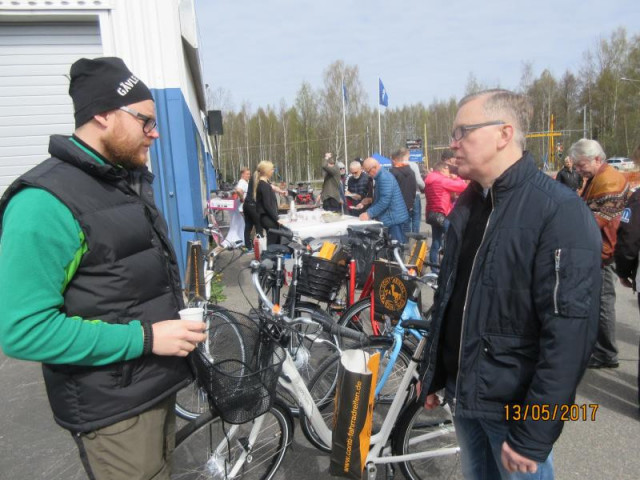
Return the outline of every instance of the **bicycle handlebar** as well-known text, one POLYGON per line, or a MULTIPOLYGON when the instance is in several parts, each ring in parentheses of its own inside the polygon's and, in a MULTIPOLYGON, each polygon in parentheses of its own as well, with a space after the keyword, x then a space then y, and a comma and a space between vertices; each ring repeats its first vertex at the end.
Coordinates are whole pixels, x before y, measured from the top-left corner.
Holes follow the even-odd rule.
MULTIPOLYGON (((286 324, 309 323, 301 319, 293 319, 278 311, 273 304, 268 298, 261 285, 259 275, 261 271, 268 270, 273 268, 273 263, 269 258, 261 261, 253 260, 250 264, 252 275, 252 283, 265 307, 265 310, 269 311, 274 315, 284 320, 286 324)), ((314 323, 318 324, 327 332, 333 335, 351 339, 363 344, 369 344, 369 336, 365 334, 335 323, 333 320, 323 315, 319 312, 311 312, 311 319, 314 323)))
POLYGON ((180 229, 185 232, 200 233, 206 234, 208 230, 209 229, 202 227, 198 227, 184 226, 180 229))

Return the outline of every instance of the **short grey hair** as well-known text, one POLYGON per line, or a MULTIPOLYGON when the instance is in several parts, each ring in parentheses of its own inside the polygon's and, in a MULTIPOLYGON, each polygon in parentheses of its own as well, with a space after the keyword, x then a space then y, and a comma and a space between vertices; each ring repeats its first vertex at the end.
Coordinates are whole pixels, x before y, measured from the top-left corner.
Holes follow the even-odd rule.
POLYGON ((496 117, 495 120, 511 120, 515 130, 514 139, 524 151, 526 144, 526 137, 533 112, 533 106, 526 96, 508 90, 500 89, 491 89, 472 94, 466 96, 461 99, 458 105, 459 108, 472 100, 482 97, 487 97, 483 105, 483 110, 487 117, 496 117))
POLYGON ((359 161, 355 160, 349 164, 349 168, 352 169, 359 168, 357 169, 362 169, 362 165, 359 161))
POLYGON ((586 158, 592 161, 599 157, 602 161, 606 160, 606 155, 602 147, 598 141, 584 138, 574 143, 569 149, 568 156, 574 161, 584 158, 586 158))

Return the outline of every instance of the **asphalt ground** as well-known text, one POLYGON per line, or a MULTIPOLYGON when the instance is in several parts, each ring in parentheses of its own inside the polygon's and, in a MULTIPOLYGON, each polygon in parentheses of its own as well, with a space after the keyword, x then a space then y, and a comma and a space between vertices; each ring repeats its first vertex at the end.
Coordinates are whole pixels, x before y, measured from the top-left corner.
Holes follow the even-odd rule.
MULTIPOLYGON (((621 480, 637 480, 640 476, 640 457, 637 443, 640 439, 640 425, 637 401, 637 382, 639 327, 639 313, 635 294, 618 284, 616 308, 617 316, 617 339, 620 352, 620 367, 616 369, 588 370, 579 386, 576 405, 598 405, 594 420, 568 421, 554 451, 556 479, 621 480)), ((75 445, 70 435, 54 423, 47 400, 39 364, 11 359, 0 353, 0 480, 80 480, 86 478, 78 457, 75 445)), ((305 439, 297 424, 294 441, 277 476, 278 480, 328 478, 328 457, 313 448, 305 439)), ((249 303, 242 294, 240 282, 251 302, 255 301, 247 270, 240 271, 249 264, 252 256, 244 255, 224 271, 225 292, 228 297, 224 305, 235 311, 248 311, 249 303)), ((402 478, 402 474, 398 471, 395 478, 402 478)), ((382 468, 378 478, 383 478, 382 468)))

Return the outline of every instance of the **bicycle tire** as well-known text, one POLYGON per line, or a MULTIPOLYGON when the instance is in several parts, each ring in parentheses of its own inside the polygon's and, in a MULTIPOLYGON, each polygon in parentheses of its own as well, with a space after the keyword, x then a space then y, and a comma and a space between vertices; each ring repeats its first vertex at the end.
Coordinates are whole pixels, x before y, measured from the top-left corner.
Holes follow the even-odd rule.
POLYGON ((360 331, 368 335, 372 335, 374 334, 370 319, 370 314, 372 305, 370 296, 359 300, 349 307, 340 318, 338 322, 340 325, 360 331))
MULTIPOLYGON (((178 392, 176 400, 175 412, 178 417, 187 420, 193 420, 209 410, 209 404, 207 394, 198 385, 196 381, 194 381, 178 392)), ((229 311, 221 307, 212 304, 207 306, 207 314, 215 318, 215 324, 229 324, 230 328, 225 328, 226 332, 232 333, 221 337, 214 337, 209 339, 209 351, 214 353, 218 342, 232 342, 237 344, 239 350, 244 350, 244 345, 240 331, 232 326, 238 322, 229 311), (234 330, 236 333, 235 337, 233 334, 234 330)))
MULTIPOLYGON (((446 448, 453 448, 458 446, 450 412, 447 407, 439 406, 432 410, 426 410, 420 402, 415 401, 407 406, 398 419, 392 438, 392 447, 394 455, 401 455, 420 452, 430 451, 434 452, 439 449, 446 448), (431 438, 411 445, 411 440, 426 434, 438 435, 431 438)), ((454 479, 461 478, 459 453, 456 453, 408 461, 398 462, 405 477, 409 480, 442 479, 454 479)))
MULTIPOLYGON (((357 330, 369 335, 374 335, 373 329, 370 318, 371 312, 371 298, 364 298, 353 304, 344 314, 340 319, 338 323, 343 326, 357 330)), ((410 334, 406 334, 404 340, 405 345, 412 351, 417 347, 419 340, 410 334)), ((431 320, 433 306, 430 306, 422 315, 422 320, 431 320)), ((378 321, 381 335, 387 335, 391 333, 386 331, 386 326, 378 321)))
MULTIPOLYGON (((340 356, 334 355, 323 362, 315 376, 309 383, 308 389, 311 394, 327 425, 331 427, 333 423, 333 409, 334 403, 333 399, 336 389, 340 356)), ((389 405, 398 393, 398 387, 411 360, 411 352, 403 345, 399 353, 392 371, 374 405, 373 420, 373 433, 378 430, 386 415, 389 405)), ((332 447, 327 445, 317 436, 309 418, 302 411, 299 416, 303 433, 310 443, 320 450, 329 453, 332 447)), ((367 351, 381 351, 379 372, 384 371, 388 359, 384 353, 389 350, 390 346, 388 339, 371 339, 371 345, 362 348, 367 351)))
POLYGON ((257 439, 238 475, 231 477, 224 472, 222 468, 230 468, 243 452, 250 432, 256 420, 240 425, 225 424, 222 419, 208 412, 182 428, 176 435, 176 445, 172 458, 172 480, 236 479, 249 480, 268 480, 272 479, 283 460, 285 453, 293 438, 293 419, 287 408, 276 401, 267 413, 257 439), (214 452, 217 446, 222 449, 214 458, 214 452), (230 432, 237 427, 233 438, 229 438, 230 432), (218 462, 213 461, 216 457, 218 462))

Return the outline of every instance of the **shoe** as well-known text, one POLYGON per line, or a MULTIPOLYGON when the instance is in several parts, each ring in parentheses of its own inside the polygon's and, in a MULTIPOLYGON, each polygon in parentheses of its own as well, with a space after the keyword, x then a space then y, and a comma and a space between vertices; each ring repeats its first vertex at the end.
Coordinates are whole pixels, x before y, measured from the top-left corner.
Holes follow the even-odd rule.
POLYGON ((587 368, 595 369, 608 368, 618 368, 619 366, 619 362, 617 361, 612 361, 606 362, 593 357, 591 357, 588 363, 587 368))

